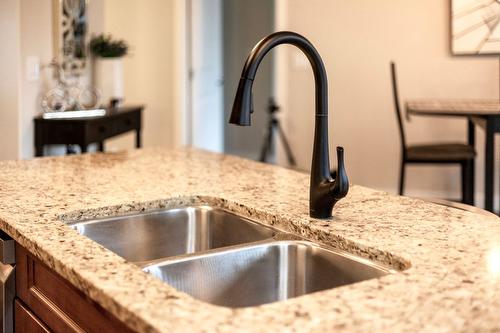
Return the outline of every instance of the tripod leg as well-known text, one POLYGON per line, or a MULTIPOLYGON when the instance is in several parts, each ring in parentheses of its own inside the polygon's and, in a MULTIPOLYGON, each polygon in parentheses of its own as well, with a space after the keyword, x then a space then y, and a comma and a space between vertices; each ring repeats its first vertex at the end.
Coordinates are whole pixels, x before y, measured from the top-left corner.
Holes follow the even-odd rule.
POLYGON ((268 125, 266 136, 261 149, 260 159, 258 159, 262 162, 266 162, 267 156, 271 148, 272 142, 273 128, 273 124, 271 120, 268 125))
POLYGON ((280 137, 284 147, 288 162, 290 166, 296 166, 296 162, 292 152, 285 135, 283 130, 280 124, 277 120, 276 122, 276 126, 280 137))

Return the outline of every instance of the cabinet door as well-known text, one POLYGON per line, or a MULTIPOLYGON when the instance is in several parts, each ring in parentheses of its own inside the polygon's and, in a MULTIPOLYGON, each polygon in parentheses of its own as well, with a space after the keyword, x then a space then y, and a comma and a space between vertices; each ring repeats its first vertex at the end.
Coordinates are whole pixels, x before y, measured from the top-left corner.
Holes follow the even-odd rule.
POLYGON ((15 333, 51 333, 51 331, 32 313, 18 300, 16 300, 14 305, 15 309, 15 333))
POLYGON ((128 333, 132 331, 98 304, 33 256, 23 247, 16 245, 16 294, 29 309, 51 330, 55 333, 78 333, 85 332, 94 333, 113 332, 128 333))

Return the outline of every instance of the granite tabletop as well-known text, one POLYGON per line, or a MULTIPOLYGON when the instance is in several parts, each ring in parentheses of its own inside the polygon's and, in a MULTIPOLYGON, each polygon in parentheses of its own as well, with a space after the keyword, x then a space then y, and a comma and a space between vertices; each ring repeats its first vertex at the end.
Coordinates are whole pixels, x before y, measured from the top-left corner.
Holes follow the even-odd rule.
POLYGON ((313 219, 308 216, 308 198, 309 178, 307 174, 229 156, 188 149, 170 150, 155 148, 114 153, 36 159, 27 161, 0 162, 0 228, 82 291, 137 332, 229 332, 244 331, 267 332, 379 332, 500 332, 500 219, 477 214, 353 185, 348 195, 336 205, 333 218, 327 221, 313 219), (295 233, 318 243, 350 252, 385 265, 399 272, 383 277, 261 306, 233 309, 206 304, 180 292, 150 275, 67 226, 65 221, 188 204, 211 204, 248 216, 287 232, 295 233))
POLYGON ((421 99, 415 100, 407 100, 405 103, 406 109, 408 114, 435 115, 468 116, 500 116, 500 99, 421 99))

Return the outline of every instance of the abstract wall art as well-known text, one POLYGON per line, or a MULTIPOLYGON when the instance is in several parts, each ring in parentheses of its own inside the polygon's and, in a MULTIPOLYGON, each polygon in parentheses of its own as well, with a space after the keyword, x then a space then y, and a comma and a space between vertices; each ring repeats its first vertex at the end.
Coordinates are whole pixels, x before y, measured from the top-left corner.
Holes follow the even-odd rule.
POLYGON ((500 54, 500 0, 451 0, 451 43, 452 53, 456 55, 489 54, 500 54))
POLYGON ((53 24, 54 38, 54 51, 55 57, 61 64, 64 71, 69 74, 78 75, 82 73, 85 68, 87 55, 87 50, 86 46, 87 40, 87 0, 53 0, 53 10, 54 20, 53 24))

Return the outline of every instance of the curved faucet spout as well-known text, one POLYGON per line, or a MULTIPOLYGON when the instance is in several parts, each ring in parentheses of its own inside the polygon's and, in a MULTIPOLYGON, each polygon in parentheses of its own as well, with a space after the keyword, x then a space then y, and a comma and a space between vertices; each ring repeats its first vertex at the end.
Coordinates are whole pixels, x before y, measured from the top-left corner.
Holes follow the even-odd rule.
POLYGON ((328 138, 328 88, 326 71, 322 60, 316 49, 305 37, 293 32, 282 31, 271 34, 260 41, 252 50, 244 66, 236 94, 229 122, 236 125, 249 126, 251 122, 251 113, 253 113, 252 90, 253 81, 260 63, 267 53, 276 46, 282 44, 290 44, 299 48, 307 57, 312 67, 315 83, 315 124, 313 154, 311 169, 310 198, 310 216, 317 218, 327 218, 331 217, 334 204, 347 194, 349 185, 343 162, 343 148, 337 148, 338 164, 337 177, 335 181, 331 178, 330 173, 328 138))

